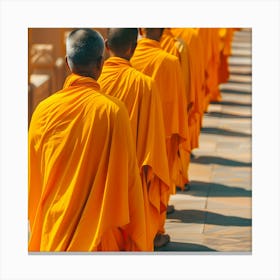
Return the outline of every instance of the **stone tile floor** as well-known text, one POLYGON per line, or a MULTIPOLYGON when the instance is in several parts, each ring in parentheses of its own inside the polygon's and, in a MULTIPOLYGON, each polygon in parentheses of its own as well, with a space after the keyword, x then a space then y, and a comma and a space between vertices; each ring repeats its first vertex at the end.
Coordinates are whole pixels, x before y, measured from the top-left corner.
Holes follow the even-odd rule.
POLYGON ((252 138, 251 121, 251 106, 252 102, 251 93, 252 88, 251 65, 251 33, 250 29, 242 31, 235 32, 232 51, 232 55, 229 60, 230 66, 230 77, 228 83, 221 85, 222 102, 210 104, 208 112, 204 115, 203 126, 200 138, 200 147, 194 151, 195 158, 191 162, 189 172, 191 190, 187 191, 179 191, 171 197, 170 203, 175 206, 176 211, 168 216, 166 222, 166 231, 171 237, 171 242, 158 251, 180 252, 230 252, 235 253, 245 252, 250 253, 252 245, 252 200, 251 177, 252 166, 251 155, 251 142, 252 138))

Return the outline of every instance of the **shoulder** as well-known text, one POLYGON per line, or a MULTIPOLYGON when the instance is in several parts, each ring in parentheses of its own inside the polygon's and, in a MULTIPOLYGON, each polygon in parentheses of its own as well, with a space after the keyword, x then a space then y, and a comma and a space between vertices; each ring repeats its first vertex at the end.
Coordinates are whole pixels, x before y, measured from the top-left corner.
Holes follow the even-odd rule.
POLYGON ((41 118, 39 117, 47 115, 48 111, 50 110, 50 106, 54 103, 56 102, 57 95, 56 94, 58 93, 55 93, 50 96, 44 99, 38 104, 34 110, 33 115, 32 113, 32 118, 41 118))
POLYGON ((162 54, 161 64, 161 68, 166 69, 170 69, 168 72, 177 67, 180 67, 180 62, 178 57, 167 52, 163 50, 161 56, 162 54))
POLYGON ((153 81, 153 79, 149 76, 138 70, 132 67, 131 66, 130 70, 134 80, 139 83, 144 84, 150 85, 153 81))
POLYGON ((92 102, 90 102, 90 106, 92 106, 94 110, 99 110, 101 115, 104 111, 108 116, 108 112, 111 115, 115 115, 122 114, 124 110, 125 111, 127 110, 126 107, 122 101, 115 97, 110 95, 105 94, 98 92, 98 94, 92 100, 92 102))

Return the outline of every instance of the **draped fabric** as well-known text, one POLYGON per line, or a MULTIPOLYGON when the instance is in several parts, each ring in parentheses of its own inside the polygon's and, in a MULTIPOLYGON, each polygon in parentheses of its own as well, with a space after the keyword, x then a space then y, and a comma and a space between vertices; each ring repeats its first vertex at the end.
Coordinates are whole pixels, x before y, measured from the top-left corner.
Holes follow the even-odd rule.
MULTIPOLYGON (((170 28, 165 28, 160 41, 161 47, 167 52, 178 57, 180 63, 182 75, 184 81, 185 91, 187 102, 187 113, 194 103, 194 97, 191 93, 190 88, 190 74, 189 55, 189 51, 185 43, 174 36, 171 32, 170 28)), ((180 170, 176 181, 176 185, 181 186, 182 190, 186 184, 189 183, 189 179, 188 172, 190 161, 190 139, 186 139, 188 140, 180 144, 179 148, 180 170)), ((188 137, 191 138, 190 132, 188 137)), ((189 115, 188 118, 189 121, 189 115)))
POLYGON ((146 238, 146 222, 143 193, 128 114, 124 105, 116 99, 99 93, 99 85, 94 79, 73 74, 67 78, 62 90, 54 94, 40 103, 33 114, 29 130, 29 174, 28 215, 31 231, 29 243, 29 251, 112 251, 127 250, 144 251, 148 250, 146 238))
POLYGON ((102 93, 114 96, 120 100, 126 105, 129 115, 134 138, 143 187, 147 190, 147 195, 149 203, 145 206, 148 218, 147 228, 149 244, 151 244, 151 250, 153 250, 153 241, 155 236, 159 230, 160 216, 166 209, 170 181, 166 149, 164 125, 160 97, 154 80, 133 68, 128 60, 118 57, 111 57, 105 61, 101 75, 98 80, 100 84, 102 93))
POLYGON ((190 69, 189 52, 188 47, 184 42, 184 41, 177 38, 173 35, 170 29, 171 28, 165 28, 160 41, 160 46, 161 44, 162 49, 169 53, 178 57, 180 64, 185 87, 188 109, 194 102, 194 96, 192 92, 190 90, 190 69))
POLYGON ((232 40, 234 33, 235 30, 236 32, 236 28, 219 28, 218 33, 219 31, 219 36, 221 41, 220 48, 220 58, 219 77, 219 83, 225 83, 228 81, 229 77, 229 73, 228 58, 231 54, 231 46, 232 40))
POLYGON ((190 70, 190 87, 191 95, 194 96, 194 103, 189 113, 189 120, 190 142, 191 149, 199 148, 199 138, 202 120, 204 108, 205 84, 204 62, 204 57, 202 51, 202 47, 203 49, 201 38, 199 38, 197 29, 191 28, 171 28, 171 33, 177 38, 183 40, 188 47, 189 52, 190 70))
POLYGON ((135 52, 131 59, 131 63, 133 67, 147 75, 151 76, 156 82, 159 92, 161 100, 164 119, 167 152, 169 168, 171 179, 171 194, 176 192, 175 187, 180 170, 180 160, 178 156, 179 146, 182 142, 189 141, 189 138, 187 108, 187 102, 182 74, 180 67, 180 63, 177 57, 166 52, 162 49, 159 42, 157 41, 146 38, 142 38, 138 42, 135 52))
POLYGON ((220 63, 220 47, 219 28, 200 28, 200 35, 204 46, 208 46, 203 48, 204 52, 205 62, 206 86, 206 90, 204 106, 204 111, 207 111, 208 105, 213 99, 220 100, 221 96, 219 88, 219 81, 218 70, 220 63))

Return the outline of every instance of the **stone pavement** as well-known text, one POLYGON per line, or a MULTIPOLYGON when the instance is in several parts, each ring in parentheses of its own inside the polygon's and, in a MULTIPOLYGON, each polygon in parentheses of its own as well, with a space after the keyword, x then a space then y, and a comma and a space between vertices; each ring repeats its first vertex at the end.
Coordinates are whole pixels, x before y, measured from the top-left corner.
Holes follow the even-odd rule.
POLYGON ((251 29, 243 29, 235 33, 232 48, 232 55, 229 59, 230 69, 230 78, 226 84, 221 85, 222 101, 218 103, 211 103, 208 111, 204 117, 200 140, 200 147, 194 151, 195 158, 191 161, 189 173, 191 190, 187 191, 178 191, 171 199, 170 203, 175 206, 176 211, 167 217, 166 226, 166 231, 171 237, 171 242, 158 251, 213 252, 251 252, 252 240, 252 218, 251 163, 251 103, 251 29))

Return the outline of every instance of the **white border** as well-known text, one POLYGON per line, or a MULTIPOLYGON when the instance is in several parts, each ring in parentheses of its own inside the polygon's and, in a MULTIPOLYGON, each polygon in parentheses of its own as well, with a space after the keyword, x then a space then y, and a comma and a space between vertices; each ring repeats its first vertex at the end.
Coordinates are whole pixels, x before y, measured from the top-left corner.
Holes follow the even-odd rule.
POLYGON ((279 1, 199 1, 73 1, 1 1, 1 76, 1 97, 0 101, 1 111, 1 200, 0 279, 139 279, 276 279, 280 279, 279 264, 279 143, 279 1), (253 255, 247 255, 112 255, 48 255, 40 256, 27 254, 27 225, 26 221, 27 203, 27 27, 76 27, 80 26, 95 27, 125 26, 136 27, 141 25, 155 27, 184 26, 207 27, 220 26, 253 27, 253 212, 253 255))

